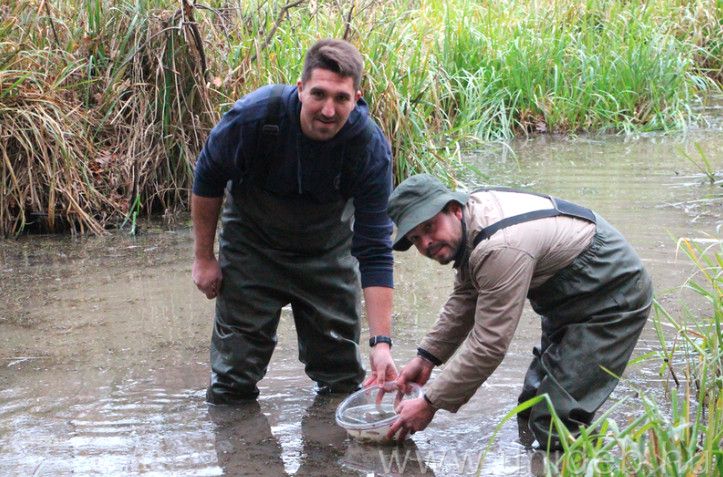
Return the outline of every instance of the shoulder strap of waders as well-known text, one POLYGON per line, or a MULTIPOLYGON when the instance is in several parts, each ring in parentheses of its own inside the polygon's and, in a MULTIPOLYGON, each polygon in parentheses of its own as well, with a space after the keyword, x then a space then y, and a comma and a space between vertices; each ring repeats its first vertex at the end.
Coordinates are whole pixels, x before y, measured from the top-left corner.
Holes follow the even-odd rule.
POLYGON ((278 84, 273 86, 268 99, 267 112, 258 132, 256 153, 250 169, 252 180, 259 184, 263 184, 266 180, 275 157, 279 154, 279 142, 282 105, 282 98, 285 87, 285 84, 278 84))
POLYGON ((500 230, 510 226, 530 221, 562 215, 586 220, 592 223, 596 222, 594 213, 589 209, 567 201, 543 194, 500 187, 494 187, 490 188, 481 188, 473 192, 479 192, 492 190, 521 193, 543 197, 547 198, 551 200, 554 208, 546 209, 536 210, 505 218, 479 230, 473 240, 473 247, 476 247, 480 242, 489 238, 495 233, 500 230))
POLYGON ((376 126, 375 122, 369 119, 364 130, 350 141, 342 158, 342 163, 340 167, 339 186, 339 190, 343 197, 347 199, 351 197, 352 192, 355 188, 363 170, 367 163, 366 158, 368 146, 373 137, 376 126))
POLYGON ((266 115, 259 129, 256 140, 256 152, 250 156, 253 158, 247 166, 237 163, 238 176, 232 179, 231 190, 237 191, 241 183, 248 181, 255 181, 261 178, 265 179, 268 174, 271 161, 270 159, 278 153, 277 139, 280 133, 280 116, 282 101, 282 97, 285 85, 278 84, 273 86, 268 98, 267 109, 266 115), (258 160, 259 153, 264 150, 272 152, 268 155, 264 156, 264 160, 258 160))

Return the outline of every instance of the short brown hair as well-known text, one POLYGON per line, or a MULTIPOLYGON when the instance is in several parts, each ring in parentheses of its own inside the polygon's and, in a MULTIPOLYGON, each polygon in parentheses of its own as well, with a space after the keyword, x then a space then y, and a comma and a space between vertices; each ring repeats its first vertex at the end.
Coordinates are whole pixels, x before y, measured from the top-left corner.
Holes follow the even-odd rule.
POLYGON ((352 77, 355 90, 359 90, 360 88, 363 69, 363 59, 357 48, 344 40, 334 39, 325 39, 317 42, 307 51, 301 81, 305 82, 309 79, 313 70, 319 68, 331 71, 345 77, 352 77))

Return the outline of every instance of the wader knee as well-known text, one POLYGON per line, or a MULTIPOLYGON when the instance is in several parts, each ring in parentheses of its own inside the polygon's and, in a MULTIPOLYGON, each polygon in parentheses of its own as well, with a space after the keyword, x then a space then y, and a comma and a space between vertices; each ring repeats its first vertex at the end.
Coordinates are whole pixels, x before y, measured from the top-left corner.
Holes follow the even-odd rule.
MULTIPOLYGON (((303 295, 295 297, 291 303, 297 334, 300 361, 304 363, 307 376, 318 384, 317 392, 322 394, 329 393, 348 393, 358 389, 365 375, 358 344, 361 331, 359 290, 355 268, 350 267, 319 274, 309 279, 303 295)), ((318 266, 323 266, 323 262, 319 261, 318 266)))

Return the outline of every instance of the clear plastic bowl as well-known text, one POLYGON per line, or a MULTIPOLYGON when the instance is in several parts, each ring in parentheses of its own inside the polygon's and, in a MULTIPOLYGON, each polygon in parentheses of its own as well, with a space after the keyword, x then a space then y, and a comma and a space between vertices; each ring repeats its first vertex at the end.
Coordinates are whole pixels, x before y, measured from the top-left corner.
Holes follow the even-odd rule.
POLYGON ((408 393, 404 394, 395 387, 392 391, 384 392, 380 404, 376 403, 378 394, 383 391, 376 386, 363 389, 351 395, 340 404, 336 411, 336 421, 338 425, 345 429, 350 436, 362 442, 388 443, 395 440, 386 438, 392 424, 398 418, 395 410, 396 404, 402 400, 418 398, 422 396, 422 388, 415 384, 411 384, 408 393))

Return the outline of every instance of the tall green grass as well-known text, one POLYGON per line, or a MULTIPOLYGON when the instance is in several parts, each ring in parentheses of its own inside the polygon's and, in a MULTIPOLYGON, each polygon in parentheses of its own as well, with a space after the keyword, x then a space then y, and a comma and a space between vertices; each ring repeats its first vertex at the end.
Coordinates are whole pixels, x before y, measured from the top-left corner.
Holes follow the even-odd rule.
POLYGON ((9 0, 0 9, 0 154, 3 158, 0 234, 17 233, 37 222, 52 230, 69 225, 72 230, 99 232, 122 221, 139 194, 145 213, 186 207, 193 163, 210 128, 238 97, 270 81, 293 83, 300 75, 305 50, 319 38, 344 36, 359 47, 367 62, 363 88, 372 112, 392 142, 397 181, 419 170, 438 174, 453 184, 462 165, 461 150, 479 141, 501 141, 520 134, 589 131, 624 132, 679 129, 695 119, 688 105, 707 89, 721 89, 721 33, 717 3, 701 0, 612 1, 564 2, 560 0, 495 2, 452 0, 413 1, 363 0, 355 2, 211 1, 205 5, 165 0, 9 0))

